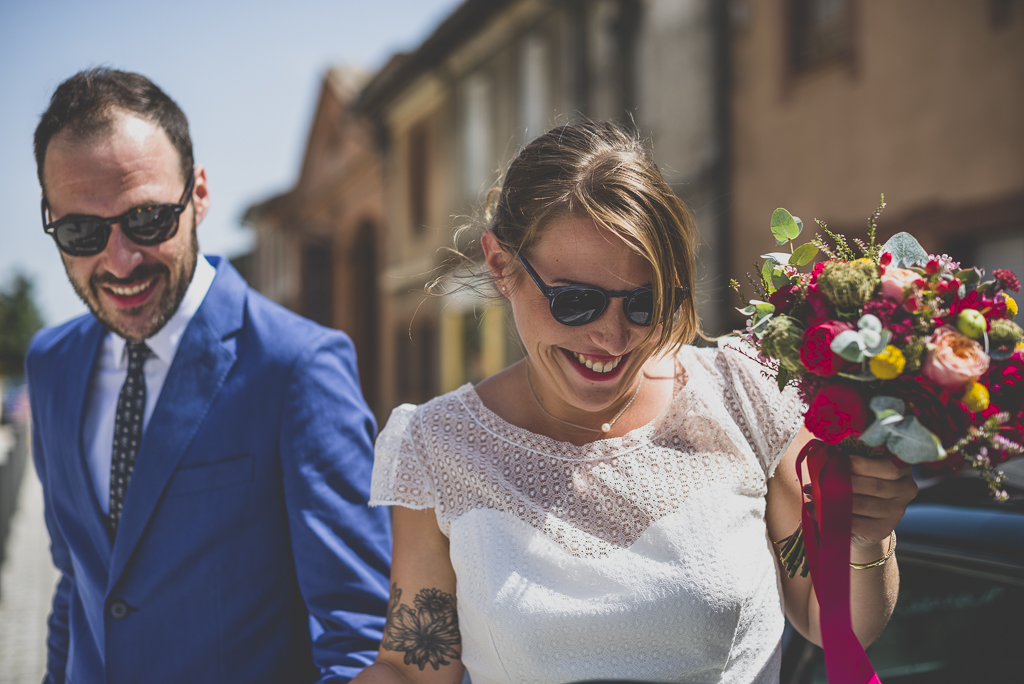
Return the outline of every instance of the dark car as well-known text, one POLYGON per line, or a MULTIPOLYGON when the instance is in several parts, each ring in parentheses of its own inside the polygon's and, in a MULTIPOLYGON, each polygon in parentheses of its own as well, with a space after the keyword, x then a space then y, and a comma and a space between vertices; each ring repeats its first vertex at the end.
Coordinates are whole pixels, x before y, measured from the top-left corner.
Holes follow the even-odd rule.
MULTIPOLYGON (((922 489, 897 528, 900 575, 900 595, 891 620, 880 637, 866 651, 883 684, 960 684, 972 682, 995 684, 1024 682, 1024 459, 1007 464, 1009 502, 1001 504, 994 503, 984 483, 972 476, 918 481, 922 489)), ((781 681, 785 684, 827 684, 823 652, 787 628, 781 681)))

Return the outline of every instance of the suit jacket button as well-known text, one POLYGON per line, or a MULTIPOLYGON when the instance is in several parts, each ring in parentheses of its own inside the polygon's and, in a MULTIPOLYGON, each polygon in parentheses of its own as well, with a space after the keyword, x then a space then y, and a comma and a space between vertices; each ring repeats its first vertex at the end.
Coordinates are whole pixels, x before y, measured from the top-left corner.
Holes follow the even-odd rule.
POLYGON ((113 619, 122 620, 126 618, 131 610, 129 606, 124 600, 114 600, 109 605, 108 610, 109 614, 113 619))

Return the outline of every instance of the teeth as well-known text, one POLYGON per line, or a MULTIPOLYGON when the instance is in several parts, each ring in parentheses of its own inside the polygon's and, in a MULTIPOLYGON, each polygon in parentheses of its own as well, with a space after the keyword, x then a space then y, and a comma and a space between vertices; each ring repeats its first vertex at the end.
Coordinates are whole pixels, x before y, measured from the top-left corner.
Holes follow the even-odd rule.
POLYGON ((594 371, 600 373, 606 373, 615 369, 622 360, 621 356, 604 362, 592 359, 576 352, 572 352, 573 356, 582 364, 594 371))
POLYGON ((123 287, 109 286, 108 289, 118 296, 131 296, 139 293, 147 289, 151 284, 153 280, 149 280, 134 286, 128 287, 123 287))

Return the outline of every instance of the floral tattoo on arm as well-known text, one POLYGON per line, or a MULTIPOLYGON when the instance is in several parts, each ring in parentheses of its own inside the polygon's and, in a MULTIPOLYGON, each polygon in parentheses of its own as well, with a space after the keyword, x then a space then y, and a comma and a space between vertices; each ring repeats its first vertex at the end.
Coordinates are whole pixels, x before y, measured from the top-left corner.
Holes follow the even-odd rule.
POLYGON ((414 599, 415 609, 400 604, 402 590, 392 583, 388 607, 387 619, 382 644, 382 649, 404 653, 404 663, 417 665, 423 671, 428 663, 436 671, 443 665, 451 664, 449 659, 460 660, 459 647, 461 643, 454 596, 431 587, 421 590, 414 599))

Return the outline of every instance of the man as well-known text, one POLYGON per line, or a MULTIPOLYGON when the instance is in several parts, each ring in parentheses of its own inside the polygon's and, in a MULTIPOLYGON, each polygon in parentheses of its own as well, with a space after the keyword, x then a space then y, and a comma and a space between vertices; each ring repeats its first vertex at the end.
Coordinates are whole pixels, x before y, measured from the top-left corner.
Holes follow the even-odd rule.
POLYGON ((78 73, 58 87, 34 134, 45 230, 56 240, 69 280, 92 313, 37 334, 26 361, 33 420, 34 461, 43 485, 53 560, 62 573, 49 622, 47 682, 187 683, 347 681, 375 657, 384 622, 391 537, 385 513, 367 508, 375 424, 361 396, 350 339, 290 313, 253 292, 226 260, 199 254, 196 229, 211 204, 205 169, 193 163, 187 120, 177 105, 145 77, 104 68, 78 73))

